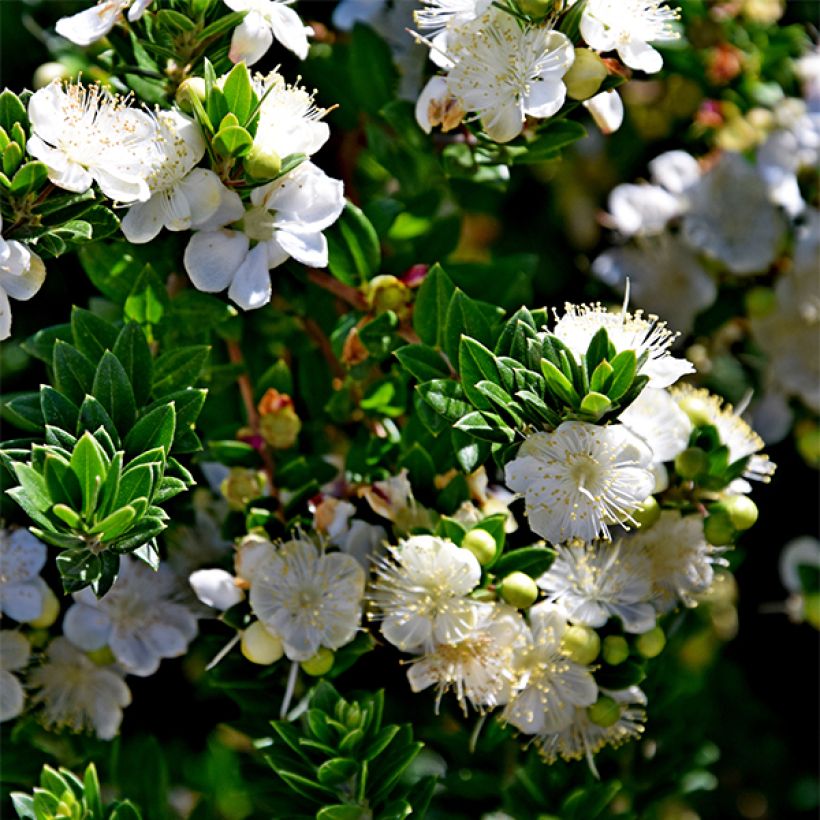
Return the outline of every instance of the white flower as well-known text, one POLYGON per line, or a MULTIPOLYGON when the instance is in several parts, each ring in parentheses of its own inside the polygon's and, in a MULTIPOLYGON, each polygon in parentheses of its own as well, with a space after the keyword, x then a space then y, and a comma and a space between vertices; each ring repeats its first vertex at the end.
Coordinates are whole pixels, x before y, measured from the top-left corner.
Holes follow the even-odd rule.
POLYGON ((265 55, 275 39, 301 59, 305 59, 308 53, 309 47, 307 36, 313 33, 311 28, 304 25, 298 15, 290 6, 293 0, 224 0, 225 4, 234 11, 247 11, 246 16, 234 31, 229 52, 229 58, 233 63, 244 62, 248 65, 253 65, 265 55))
POLYGON ((121 21, 123 14, 127 9, 127 17, 130 23, 140 19, 152 0, 102 0, 95 5, 83 11, 68 17, 64 17, 57 21, 56 30, 59 35, 78 45, 85 47, 106 36, 117 23, 121 21))
POLYGON ((11 331, 11 309, 9 297, 23 302, 33 297, 39 290, 45 280, 46 270, 41 258, 25 245, 14 240, 3 240, 2 235, 2 215, 0 215, 0 341, 9 338, 11 331))
POLYGON ((642 633, 654 627, 656 622, 655 611, 651 603, 652 589, 648 561, 638 553, 623 553, 620 540, 612 544, 591 544, 576 542, 557 547, 556 556, 549 570, 536 579, 538 586, 547 593, 547 598, 569 622, 590 627, 601 627, 613 616, 621 619, 625 632, 642 633))
POLYGON ((121 221, 122 231, 128 241, 134 243, 145 243, 155 238, 163 227, 172 231, 181 231, 202 225, 215 214, 221 203, 223 186, 219 178, 213 171, 195 167, 205 154, 205 143, 197 123, 177 111, 159 111, 156 115, 156 136, 146 163, 149 169, 145 178, 150 191, 150 199, 132 204, 121 221))
POLYGON ((820 572, 820 541, 815 537, 806 535, 791 540, 783 547, 778 562, 779 573, 782 584, 790 593, 800 593, 804 590, 799 571, 800 566, 816 569, 820 572))
POLYGON ((554 115, 565 102, 566 88, 562 79, 571 66, 574 58, 572 43, 564 34, 541 27, 522 28, 512 16, 502 11, 487 15, 459 29, 451 39, 448 54, 456 62, 447 76, 448 89, 465 110, 476 114, 489 137, 499 143, 509 142, 522 132, 526 116, 545 118, 554 115))
POLYGON ((608 135, 613 133, 621 127, 624 117, 624 109, 623 102, 617 90, 611 88, 610 90, 598 93, 593 97, 583 101, 583 105, 590 113, 594 121, 603 134, 608 135))
POLYGON ((649 43, 676 40, 679 36, 672 25, 678 18, 678 13, 664 4, 664 0, 588 0, 583 12, 580 27, 581 36, 591 48, 601 52, 617 50, 620 59, 631 68, 649 73, 655 73, 661 70, 663 63, 662 57, 649 43))
POLYGON ((156 132, 156 125, 152 117, 110 94, 99 85, 83 86, 76 83, 63 85, 56 81, 34 93, 28 102, 28 115, 31 123, 32 135, 26 145, 28 152, 47 166, 50 180, 60 188, 78 193, 85 192, 96 182, 102 192, 113 200, 125 203, 148 200, 150 192, 146 179, 149 172, 145 160, 156 132))
POLYGON ((565 421, 553 432, 537 432, 527 437, 519 449, 516 458, 507 464, 505 470, 506 482, 515 491, 524 495, 527 515, 532 530, 555 544, 576 538, 591 542, 600 537, 609 538, 609 524, 631 521, 631 514, 652 493, 655 481, 651 471, 652 451, 626 427, 618 424, 598 426, 578 421, 565 421))
POLYGON ((224 570, 216 568, 197 570, 190 575, 189 582, 198 599, 207 606, 223 611, 227 610, 244 599, 244 592, 237 586, 236 578, 224 570))
POLYGON ((44 705, 42 720, 49 727, 68 728, 75 732, 92 731, 102 740, 110 740, 117 735, 122 719, 122 709, 131 703, 131 694, 117 667, 102 667, 97 665, 65 638, 59 637, 49 644, 46 662, 31 671, 28 678, 29 686, 40 690, 33 700, 44 705))
POLYGON ((420 30, 430 32, 430 58, 437 65, 447 68, 452 67, 452 62, 447 56, 447 39, 448 31, 452 32, 483 15, 491 7, 491 0, 421 0, 425 8, 413 10, 413 18, 420 30))
POLYGON ((567 626, 566 620, 551 604, 542 603, 530 608, 531 637, 516 653, 516 670, 520 676, 520 687, 503 711, 502 718, 524 733, 538 735, 561 731, 573 721, 576 707, 586 707, 595 702, 598 694, 598 688, 588 668, 569 659, 561 651, 561 641, 567 626))
POLYGON ((176 579, 165 564, 156 572, 142 562, 124 555, 120 562, 120 572, 114 586, 100 600, 87 588, 73 595, 75 602, 66 613, 63 624, 64 635, 75 645, 86 652, 108 646, 119 664, 127 673, 145 677, 156 673, 162 658, 176 657, 184 654, 197 632, 196 619, 189 609, 173 600, 176 589, 176 579))
POLYGON ((405 651, 432 650, 437 643, 451 644, 465 639, 476 626, 481 605, 467 597, 480 581, 481 569, 475 555, 450 541, 430 535, 416 535, 389 549, 389 558, 379 560, 376 567, 377 580, 373 583, 370 597, 378 609, 382 621, 381 632, 390 643, 405 651))
POLYGON ((360 519, 353 519, 346 530, 330 540, 330 544, 338 547, 342 552, 353 556, 368 572, 372 564, 372 557, 383 552, 387 537, 387 533, 383 526, 371 524, 360 519))
POLYGON ((47 548, 26 529, 18 529, 11 531, 4 529, 0 531, 0 612, 20 622, 36 620, 42 612, 45 600, 46 587, 39 574, 45 563, 47 555, 47 548))
MULTIPOLYGON (((269 270, 283 263, 290 257, 308 266, 321 268, 327 265, 328 253, 327 240, 321 232, 338 219, 344 207, 343 187, 340 181, 332 179, 310 162, 306 161, 286 175, 252 191, 250 208, 244 212, 240 230, 207 228, 194 233, 184 253, 185 268, 195 286, 204 292, 217 292, 229 288, 228 297, 244 310, 255 309, 269 303, 272 291, 269 270)), ((232 222, 240 218, 232 213, 232 222)))
POLYGON ((408 473, 405 468, 398 474, 360 489, 359 493, 368 503, 375 513, 393 522, 398 531, 407 531, 415 527, 432 528, 432 520, 428 510, 416 502, 408 477, 408 473))
POLYGON ((619 421, 647 443, 653 451, 653 460, 657 463, 673 461, 675 457, 687 447, 692 429, 692 422, 666 390, 646 387, 626 410, 621 413, 619 421))
POLYGON ((556 322, 551 332, 571 350, 579 364, 596 332, 602 327, 606 329, 610 341, 618 352, 632 349, 638 358, 646 352, 649 356, 638 372, 649 377, 649 385, 658 388, 668 387, 684 375, 695 372, 695 368, 689 361, 671 356, 670 349, 677 336, 656 316, 650 313, 644 317, 643 311, 612 313, 600 304, 574 305, 566 302, 564 315, 559 318, 556 312, 556 322))
POLYGON ((338 552, 322 553, 309 540, 295 539, 284 543, 275 550, 271 549, 256 567, 251 578, 249 598, 252 610, 268 631, 281 639, 288 659, 299 661, 310 659, 322 646, 335 651, 355 638, 360 621, 365 581, 364 570, 353 557, 338 552))
POLYGON ((17 717, 23 710, 25 695, 23 688, 19 680, 11 673, 24 669, 29 660, 31 648, 29 642, 23 634, 16 630, 0 630, 0 723, 17 717))
POLYGON ((454 643, 438 644, 432 649, 413 660, 407 672, 412 691, 419 692, 431 686, 436 686, 436 709, 446 691, 454 691, 462 709, 467 715, 467 702, 480 712, 508 703, 517 679, 513 667, 514 650, 525 635, 526 627, 517 611, 497 605, 481 609, 478 622, 462 639, 454 643))

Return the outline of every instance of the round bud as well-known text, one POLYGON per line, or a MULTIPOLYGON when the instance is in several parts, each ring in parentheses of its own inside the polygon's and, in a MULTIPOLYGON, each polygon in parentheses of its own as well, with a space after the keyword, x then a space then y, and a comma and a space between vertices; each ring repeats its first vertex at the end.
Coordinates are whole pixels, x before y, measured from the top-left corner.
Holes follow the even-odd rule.
POLYGON ((638 652, 644 657, 648 659, 658 656, 662 651, 666 643, 666 639, 663 631, 661 627, 657 626, 651 630, 638 636, 635 646, 638 652))
POLYGON ((60 62, 47 62, 40 65, 35 71, 33 77, 33 86, 35 90, 43 88, 56 80, 68 80, 71 76, 71 72, 69 68, 60 62))
POLYGON ((736 531, 732 524, 728 514, 725 510, 718 508, 713 508, 713 510, 704 522, 704 535, 709 544, 716 546, 723 546, 732 544, 736 536, 736 531))
POLYGON ((546 16, 550 10, 552 5, 552 0, 517 0, 518 7, 521 12, 533 19, 540 19, 546 16))
POLYGON ((802 429, 796 429, 796 439, 797 449, 803 459, 811 466, 816 467, 820 467, 820 427, 807 425, 802 429))
POLYGON ((281 169, 281 158, 279 154, 271 149, 263 149, 255 142, 249 152, 245 157, 243 161, 245 170, 250 177, 259 180, 270 180, 276 177, 279 173, 281 169))
POLYGON ((654 496, 649 496, 632 514, 633 519, 640 528, 645 529, 651 526, 657 521, 660 516, 661 510, 660 506, 654 496))
POLYGON ((595 95, 599 90, 602 83, 608 74, 608 70, 599 55, 593 50, 586 48, 576 48, 573 64, 563 79, 569 97, 578 100, 585 100, 595 95))
POLYGON ((628 643, 624 637, 616 635, 612 635, 605 638, 603 642, 602 655, 605 662, 610 665, 618 665, 624 662, 629 656, 630 651, 628 643))
POLYGON ((389 310, 400 313, 409 303, 411 296, 409 288, 394 275, 377 275, 365 285, 365 297, 370 308, 377 313, 382 313, 389 310))
POLYGON ((116 659, 108 645, 86 653, 87 657, 99 666, 106 666, 115 663, 116 659))
POLYGON ((503 579, 500 590, 501 596, 507 603, 517 608, 523 609, 532 605, 538 597, 538 589, 536 583, 531 577, 520 571, 514 571, 503 579))
POLYGON ((820 630, 820 593, 814 592, 803 595, 803 616, 806 622, 816 629, 820 630))
POLYGON ((678 406, 687 415, 694 426, 704 426, 712 423, 712 419, 708 402, 701 397, 696 395, 689 395, 678 402, 678 406))
POLYGON ((562 653, 578 664, 585 665, 592 663, 599 654, 601 642, 596 630, 583 626, 569 626, 561 638, 561 649, 562 653))
POLYGON ((43 606, 40 614, 35 619, 28 621, 29 625, 34 628, 46 629, 54 623, 59 615, 60 611, 60 605, 58 600, 51 588, 44 584, 43 606))
POLYGON ((301 668, 306 674, 317 677, 324 675, 331 670, 335 657, 333 652, 329 649, 321 646, 317 653, 309 659, 300 663, 301 668))
POLYGON ((260 621, 256 621, 242 632, 241 645, 241 651, 245 658, 254 663, 261 665, 269 665, 279 660, 284 654, 282 642, 279 637, 269 632, 260 621))
POLYGON ((708 458, 706 453, 702 449, 695 447, 691 447, 676 455, 674 463, 676 472, 681 478, 688 479, 693 479, 708 469, 708 458))
POLYGON ((621 709, 618 703, 610 697, 603 695, 594 704, 587 708, 587 716, 591 722, 601 727, 606 728, 615 724, 621 718, 621 709))
POLYGON ((747 315, 752 318, 762 318, 774 312, 777 306, 777 301, 775 293, 770 287, 758 286, 747 291, 744 297, 745 307, 747 315))
POLYGON ((199 77, 190 77, 183 81, 176 91, 175 100, 178 106, 184 111, 190 113, 193 109, 192 98, 197 98, 200 102, 204 102, 206 97, 206 87, 204 79, 199 77))
POLYGON ((752 527, 758 519, 758 509, 756 504, 748 497, 744 495, 734 495, 724 498, 723 505, 727 513, 732 526, 738 531, 745 531, 752 527))
POLYGON ((496 541, 488 531, 478 528, 469 531, 464 537, 461 546, 471 552, 476 558, 481 565, 487 565, 494 557, 497 550, 497 545, 496 541))

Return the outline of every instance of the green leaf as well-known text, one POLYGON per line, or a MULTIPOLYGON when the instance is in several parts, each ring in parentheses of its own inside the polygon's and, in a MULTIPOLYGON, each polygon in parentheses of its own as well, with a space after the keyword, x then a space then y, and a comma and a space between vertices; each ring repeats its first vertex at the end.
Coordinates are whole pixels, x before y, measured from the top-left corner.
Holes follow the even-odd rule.
POLYGON ((91 814, 91 820, 102 820, 103 816, 103 807, 98 776, 95 765, 91 762, 85 770, 83 781, 83 789, 87 808, 91 814))
POLYGON ((153 362, 147 339, 140 325, 135 322, 129 322, 123 327, 115 341, 112 351, 119 361, 132 387, 135 402, 140 406, 148 400, 150 394, 153 375, 153 362))
POLYGON ((10 142, 2 152, 2 166, 3 172, 7 177, 11 178, 15 173, 19 167, 23 157, 23 150, 17 142, 10 142))
POLYGON ((454 428, 451 431, 451 439, 456 459, 462 470, 468 474, 473 472, 490 457, 490 442, 479 440, 461 430, 454 428))
POLYGON ((72 308, 71 321, 72 335, 75 347, 93 362, 99 361, 105 351, 112 349, 117 338, 117 330, 114 326, 87 310, 75 306, 72 308))
POLYGON ((120 305, 125 302, 138 278, 144 263, 138 258, 134 247, 125 242, 95 243, 82 246, 77 253, 82 266, 92 283, 108 298, 120 305))
POLYGON ((151 411, 138 420, 125 438, 124 443, 125 449, 128 454, 139 454, 157 447, 162 447, 167 457, 173 442, 176 425, 176 415, 174 405, 169 404, 157 408, 151 411))
POLYGON ((585 359, 588 373, 592 373, 598 366, 603 361, 608 358, 609 346, 609 340, 606 328, 601 327, 594 335, 589 344, 585 355, 585 359))
POLYGON ((466 400, 462 386, 459 382, 452 379, 436 379, 432 381, 417 385, 416 390, 426 403, 440 415, 449 421, 454 422, 472 411, 472 407, 466 400))
POLYGON ((213 144, 215 148, 222 156, 229 157, 241 157, 248 153, 253 145, 253 138, 247 130, 237 125, 231 125, 226 127, 221 128, 213 138, 213 144))
POLYGON ((605 395, 593 391, 584 396, 581 402, 580 407, 580 412, 592 420, 596 421, 612 408, 612 403, 605 395))
POLYGON ((351 88, 361 108, 371 115, 377 115, 382 108, 393 100, 398 76, 388 44, 370 28, 357 22, 353 30, 348 59, 351 88))
POLYGON ((637 369, 637 358, 634 350, 625 350, 618 354, 611 362, 613 372, 607 381, 606 394, 612 402, 617 401, 627 393, 636 375, 637 369))
POLYGON ((70 459, 70 465, 79 482, 83 501, 83 516, 89 520, 96 507, 98 493, 107 474, 106 459, 101 447, 89 432, 85 432, 76 445, 70 459))
POLYGON ((113 421, 117 430, 125 432, 133 425, 136 415, 136 405, 133 390, 129 379, 121 363, 113 353, 106 351, 103 355, 96 372, 92 390, 94 397, 99 401, 113 421))
POLYGON ((340 218, 326 234, 328 242, 328 268, 335 277, 346 284, 356 286, 370 279, 378 273, 381 263, 381 250, 378 236, 368 217, 356 206, 349 202, 345 202, 344 210, 340 218))
POLYGON ((78 350, 65 342, 58 339, 54 344, 53 367, 55 387, 76 405, 80 407, 86 395, 91 393, 94 380, 95 368, 92 362, 78 350))
POLYGON ((53 453, 46 454, 43 472, 43 477, 51 500, 56 503, 63 503, 75 508, 80 508, 82 501, 82 491, 78 479, 71 469, 68 461, 53 453))
POLYGON ((316 815, 316 820, 365 820, 373 816, 370 810, 360 806, 347 804, 336 804, 334 805, 326 806, 318 811, 316 815))
POLYGON ((150 265, 144 265, 125 302, 124 311, 126 319, 131 319, 142 325, 154 326, 158 324, 166 314, 170 301, 164 285, 150 265))
POLYGON ((52 512, 61 520, 71 528, 75 530, 82 530, 82 520, 79 514, 72 508, 62 503, 58 503, 52 508, 52 512))
POLYGON ((27 464, 14 463, 14 471, 17 479, 31 506, 38 511, 45 511, 51 506, 52 500, 43 476, 27 464))
POLYGON ((562 149, 584 137, 587 133, 584 126, 574 121, 553 119, 547 121, 546 125, 541 127, 535 139, 525 145, 510 146, 506 149, 512 156, 513 164, 523 164, 538 163, 555 158, 562 149))
POLYGON ((554 364, 546 359, 541 359, 541 368, 547 384, 547 387, 556 398, 565 405, 572 408, 578 407, 580 399, 573 385, 567 378, 562 371, 557 368, 554 364))
POLYGON ((19 123, 28 124, 28 120, 25 107, 18 97, 10 90, 6 89, 0 95, 0 125, 6 133, 11 133, 15 123, 19 123))
POLYGON ((339 757, 326 761, 320 765, 317 771, 317 778, 320 783, 325 786, 333 786, 349 780, 357 774, 359 770, 359 765, 354 759, 339 757))
POLYGON ((136 510, 131 506, 124 506, 115 511, 98 523, 90 530, 91 534, 99 535, 102 542, 110 542, 124 534, 136 518, 136 510))
POLYGON ((70 324, 66 323, 49 327, 39 331, 21 343, 21 347, 28 353, 49 365, 53 364, 54 346, 57 338, 69 343, 73 340, 70 324))
POLYGON ((594 369, 590 378, 590 390, 594 392, 605 393, 605 385, 614 371, 612 367, 608 361, 604 360, 599 363, 594 369))
POLYGON ((10 195, 16 197, 23 197, 32 192, 39 190, 48 181, 48 168, 44 163, 37 161, 31 161, 22 165, 15 174, 11 182, 10 195))
POLYGON ((421 446, 418 442, 414 442, 408 450, 399 461, 399 467, 408 469, 410 480, 414 487, 432 487, 434 482, 436 470, 434 462, 428 451, 421 446))
POLYGON ((440 378, 447 378, 449 374, 449 369, 441 354, 432 348, 422 344, 410 344, 396 350, 394 354, 405 369, 420 382, 424 382, 440 378))
POLYGON ((564 801, 561 807, 561 820, 593 820, 601 816, 623 787, 619 780, 613 780, 603 783, 593 783, 581 789, 574 790, 564 801))
MULTIPOLYGON (((76 431, 78 435, 85 431, 97 431, 101 428, 107 433, 109 442, 113 445, 115 440, 119 443, 120 437, 112 419, 100 402, 93 395, 87 395, 80 408, 76 431)), ((113 450, 109 446, 107 450, 113 450)))
POLYGON ((5 420, 24 431, 38 433, 43 429, 44 420, 39 393, 29 392, 23 393, 12 393, 0 399, 0 413, 5 420))
POLYGON ((333 804, 338 799, 336 793, 320 785, 314 781, 297 773, 275 769, 276 774, 294 791, 298 794, 322 805, 333 804))
POLYGON ((504 421, 501 417, 493 413, 473 411, 464 416, 455 423, 454 427, 482 440, 506 444, 512 443, 515 438, 515 432, 504 421))
POLYGON ((468 297, 464 292, 457 288, 453 294, 448 307, 445 319, 443 338, 443 348, 451 362, 458 362, 459 349, 462 336, 469 336, 483 343, 489 344, 491 340, 490 324, 476 302, 468 297))
POLYGON ((158 398, 193 385, 200 374, 209 356, 210 348, 204 345, 183 347, 166 352, 159 357, 154 364, 152 394, 158 398))
POLYGON ((536 579, 549 569, 554 559, 554 551, 545 547, 532 546, 517 549, 503 554, 493 566, 493 573, 498 577, 504 577, 514 571, 520 571, 536 579))
POLYGON ((72 431, 76 429, 79 413, 79 408, 65 396, 48 385, 42 385, 40 389, 39 398, 42 415, 45 424, 72 431))
POLYGON ((413 315, 413 324, 416 332, 424 343, 433 347, 442 347, 444 335, 445 320, 450 302, 455 292, 455 286, 440 266, 436 264, 428 272, 424 279, 416 297, 413 315))

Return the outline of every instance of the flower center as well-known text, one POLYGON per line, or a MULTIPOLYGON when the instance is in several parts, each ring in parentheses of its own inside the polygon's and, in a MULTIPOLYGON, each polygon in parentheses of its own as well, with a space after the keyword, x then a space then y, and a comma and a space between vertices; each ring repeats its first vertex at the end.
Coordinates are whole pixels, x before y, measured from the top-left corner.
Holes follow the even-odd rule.
POLYGON ((275 228, 273 213, 261 206, 257 206, 247 210, 242 220, 242 229, 248 238, 260 242, 264 242, 272 239, 275 228))

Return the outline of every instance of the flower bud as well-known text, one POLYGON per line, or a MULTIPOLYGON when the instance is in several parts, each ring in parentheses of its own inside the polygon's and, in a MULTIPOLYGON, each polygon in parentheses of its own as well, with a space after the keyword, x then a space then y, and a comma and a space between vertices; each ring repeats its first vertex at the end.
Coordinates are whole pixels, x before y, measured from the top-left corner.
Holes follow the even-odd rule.
POLYGON ((66 80, 70 79, 72 74, 69 68, 65 65, 59 62, 47 62, 42 64, 35 70, 32 83, 35 90, 38 90, 47 86, 52 82, 56 80, 66 80))
POLYGON ((684 398, 678 402, 678 406, 687 415, 694 426, 704 426, 711 423, 711 417, 708 403, 701 397, 695 395, 691 395, 684 398))
POLYGON ((725 546, 733 543, 735 539, 736 533, 728 514, 725 510, 716 506, 704 522, 704 535, 709 544, 716 546, 725 546))
POLYGON ((661 511, 660 506, 654 496, 650 496, 632 513, 632 517, 640 528, 645 529, 649 528, 657 521, 660 516, 661 511))
POLYGON ((629 656, 629 647, 628 643, 624 637, 616 635, 606 636, 603 642, 602 656, 605 662, 610 665, 618 665, 626 660, 629 656))
POLYGON ((264 665, 271 665, 280 659, 284 653, 283 645, 281 639, 267 630, 260 621, 256 621, 242 632, 241 645, 241 650, 244 657, 255 664, 264 665))
POLYGON ((176 92, 175 99, 178 106, 184 111, 190 113, 193 109, 192 98, 195 98, 204 103, 206 98, 206 85, 204 79, 200 77, 190 77, 183 81, 179 86, 176 92))
POLYGON ((553 0, 517 0, 518 9, 524 14, 535 20, 539 20, 545 17, 551 10, 553 6, 553 0))
POLYGON ((116 662, 116 659, 110 647, 107 645, 95 650, 86 652, 87 657, 99 666, 105 666, 110 665, 116 662))
POLYGON ((43 583, 43 606, 39 615, 34 619, 27 622, 32 628, 46 629, 54 623, 59 615, 60 611, 60 605, 56 596, 49 586, 43 583))
POLYGON ((592 50, 587 48, 576 48, 574 61, 568 72, 563 76, 563 81, 567 89, 567 94, 570 98, 578 100, 585 100, 595 95, 608 74, 607 68, 600 56, 592 50))
POLYGON ((645 658, 650 659, 659 655, 665 647, 666 639, 663 631, 660 626, 656 626, 651 630, 638 636, 635 646, 638 652, 645 658))
POLYGON ((264 473, 249 468, 235 467, 230 469, 228 477, 220 484, 220 490, 227 501, 230 508, 241 511, 249 501, 264 494, 266 481, 264 473))
POLYGON ((244 167, 248 175, 257 180, 270 180, 276 177, 279 173, 281 169, 281 158, 279 154, 271 149, 263 149, 259 144, 254 143, 249 152, 245 157, 243 161, 244 167))
POLYGON ((816 467, 820 467, 820 427, 810 424, 800 424, 795 430, 797 449, 802 458, 811 466, 816 467))
POLYGON ((758 519, 758 509, 756 504, 748 497, 744 495, 734 495, 723 498, 723 505, 729 517, 731 524, 736 531, 744 531, 752 527, 758 519))
POLYGON ((307 674, 315 677, 322 676, 331 670, 335 657, 333 652, 329 649, 325 647, 321 647, 314 656, 300 664, 303 671, 307 674))
POLYGON ((591 722, 603 728, 609 727, 615 724, 621 717, 621 709, 618 703, 610 697, 603 695, 591 706, 587 708, 587 716, 591 722))
POLYGON ((578 664, 585 665, 592 663, 599 654, 601 642, 597 632, 592 628, 581 626, 569 626, 561 638, 561 649, 562 653, 578 664))
POLYGON ((807 593, 803 598, 803 616, 806 622, 816 629, 820 631, 820 593, 807 593))
POLYGON ((747 315, 753 318, 763 318, 774 312, 777 306, 777 301, 776 296, 772 288, 761 286, 756 286, 745 293, 744 300, 747 315))
POLYGON ((675 457, 674 463, 677 474, 684 479, 693 479, 708 469, 708 458, 706 452, 697 447, 689 447, 675 457))
POLYGON ((411 298, 409 288, 395 276, 389 275, 378 275, 364 285, 365 296, 369 308, 378 314, 390 310, 400 314, 406 310, 411 298))
POLYGON ((488 564, 495 556, 497 549, 497 542, 489 532, 480 528, 476 528, 469 531, 465 536, 462 542, 461 546, 471 552, 482 566, 488 564))
POLYGON ((223 611, 227 610, 244 599, 244 592, 237 586, 235 577, 224 570, 215 568, 197 570, 190 575, 189 584, 200 601, 210 607, 223 611))
POLYGON ((500 590, 501 596, 507 603, 517 608, 523 609, 532 605, 538 597, 538 588, 535 582, 531 577, 520 571, 514 571, 503 579, 500 590))

